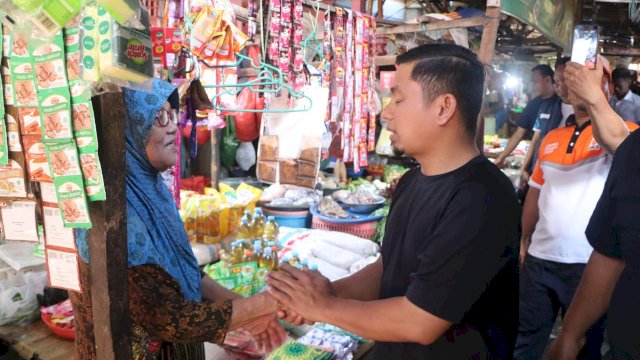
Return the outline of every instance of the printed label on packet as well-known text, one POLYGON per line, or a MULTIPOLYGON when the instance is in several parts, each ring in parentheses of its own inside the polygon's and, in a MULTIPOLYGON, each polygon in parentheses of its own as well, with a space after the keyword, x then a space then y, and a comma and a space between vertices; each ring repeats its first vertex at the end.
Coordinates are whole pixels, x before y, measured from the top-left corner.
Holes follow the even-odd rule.
POLYGON ((40 136, 42 132, 40 114, 39 108, 36 107, 32 108, 18 108, 18 115, 20 126, 20 131, 22 136, 29 135, 35 135, 40 136))
POLYGON ((42 138, 45 143, 65 141, 69 141, 73 139, 73 133, 72 129, 70 96, 69 91, 65 88, 61 88, 43 92, 39 95, 40 101, 40 110, 42 122, 42 138))
POLYGON ((51 205, 57 205, 58 203, 57 195, 55 191, 55 185, 52 183, 41 182, 43 183, 40 183, 40 189, 41 199, 43 203, 51 205))
POLYGON ((30 61, 23 62, 19 61, 14 61, 13 58, 10 64, 11 68, 11 77, 13 81, 13 94, 14 102, 16 107, 32 107, 37 106, 37 95, 35 83, 35 75, 33 71, 33 67, 30 61))
POLYGON ((63 176, 55 178, 54 183, 62 218, 65 228, 91 228, 92 224, 90 219, 86 197, 82 177, 76 176, 63 176))
POLYGON ((64 227, 60 210, 58 207, 43 206, 44 225, 45 235, 45 242, 46 246, 54 246, 74 250, 76 249, 74 231, 64 227))
POLYGON ((71 89, 72 116, 74 136, 75 137, 79 153, 84 154, 97 152, 98 145, 95 121, 95 116, 93 110, 90 93, 87 89, 83 89, 79 86, 72 86, 71 89))
POLYGON ((25 149, 25 155, 27 163, 27 168, 29 176, 29 180, 33 182, 52 182, 52 180, 49 163, 47 158, 45 145, 41 142, 41 135, 35 136, 24 136, 23 141, 25 149))
POLYGON ((102 201, 106 200, 106 195, 100 162, 97 152, 92 154, 80 154, 80 161, 84 180, 86 195, 90 201, 102 201))
MULTIPOLYGON (((9 152, 22 152, 23 150, 22 146, 20 142, 20 134, 19 127, 18 123, 13 115, 8 111, 5 116, 6 122, 6 127, 8 142, 9 152)), ((18 111, 11 106, 7 108, 13 108, 16 113, 18 111)))
POLYGON ((68 83, 66 75, 66 71, 64 47, 64 41, 62 36, 62 32, 58 32, 51 43, 46 44, 33 49, 33 60, 37 86, 39 90, 68 87, 68 83))
POLYGON ((28 60, 29 54, 28 39, 23 38, 20 33, 15 32, 11 30, 9 40, 9 47, 8 51, 9 53, 9 57, 13 60, 17 60, 21 59, 28 60))
POLYGON ((7 62, 6 64, 4 61, 1 70, 4 84, 3 87, 3 95, 4 103, 7 105, 14 106, 13 87, 10 69, 7 62))
POLYGON ((20 164, 14 160, 9 160, 8 165, 0 167, 0 197, 27 197, 26 191, 24 174, 24 170, 20 164))
POLYGON ((65 143, 55 144, 45 144, 46 148, 47 156, 49 160, 49 164, 54 180, 59 177, 81 177, 82 173, 80 169, 79 161, 79 157, 75 143, 72 140, 65 143))

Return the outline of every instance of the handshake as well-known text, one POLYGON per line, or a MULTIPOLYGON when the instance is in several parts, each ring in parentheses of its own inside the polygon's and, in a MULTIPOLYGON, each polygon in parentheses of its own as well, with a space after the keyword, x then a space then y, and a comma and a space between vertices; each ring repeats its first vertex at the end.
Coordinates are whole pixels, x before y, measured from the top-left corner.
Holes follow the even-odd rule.
MULTIPOLYGON (((261 308, 269 311, 269 315, 262 315, 245 323, 242 328, 250 333, 256 340, 261 348, 268 352, 274 349, 287 339, 286 332, 279 324, 278 319, 283 320, 293 325, 312 324, 318 321, 326 321, 324 314, 328 304, 335 295, 332 288, 331 282, 317 271, 303 271, 284 263, 277 271, 273 271, 268 274, 266 281, 268 288, 267 293, 258 294, 250 298, 244 299, 251 308, 261 308)), ((240 316, 236 312, 243 311, 243 307, 237 307, 235 302, 232 316, 240 316)))

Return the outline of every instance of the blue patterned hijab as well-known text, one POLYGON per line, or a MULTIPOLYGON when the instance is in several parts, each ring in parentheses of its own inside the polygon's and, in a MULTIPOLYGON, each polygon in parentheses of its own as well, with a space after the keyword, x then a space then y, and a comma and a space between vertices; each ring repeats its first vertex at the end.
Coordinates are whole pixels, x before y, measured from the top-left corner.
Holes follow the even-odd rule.
MULTIPOLYGON (((127 165, 126 186, 128 247, 128 266, 132 267, 145 264, 155 264, 160 266, 178 282, 186 300, 201 301, 200 274, 197 261, 194 256, 172 195, 162 180, 158 171, 149 162, 146 152, 146 146, 156 114, 168 99, 173 109, 178 108, 178 93, 174 86, 160 80, 153 80, 153 93, 127 89, 124 90, 126 110, 126 159, 127 165)), ((88 260, 86 239, 78 243, 79 252, 85 261, 88 260)))

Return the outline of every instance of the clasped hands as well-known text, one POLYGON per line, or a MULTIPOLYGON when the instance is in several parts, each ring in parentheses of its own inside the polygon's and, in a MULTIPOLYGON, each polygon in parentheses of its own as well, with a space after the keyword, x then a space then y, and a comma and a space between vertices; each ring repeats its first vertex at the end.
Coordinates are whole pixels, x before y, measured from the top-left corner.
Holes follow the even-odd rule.
POLYGON ((267 315, 254 320, 243 326, 245 330, 249 331, 263 349, 268 352, 281 344, 286 338, 286 333, 279 323, 278 318, 294 325, 299 326, 305 323, 312 324, 323 319, 323 313, 334 294, 329 280, 316 271, 301 271, 287 264, 283 264, 278 271, 270 272, 266 280, 268 286, 268 295, 278 303, 278 309, 275 315, 267 315))

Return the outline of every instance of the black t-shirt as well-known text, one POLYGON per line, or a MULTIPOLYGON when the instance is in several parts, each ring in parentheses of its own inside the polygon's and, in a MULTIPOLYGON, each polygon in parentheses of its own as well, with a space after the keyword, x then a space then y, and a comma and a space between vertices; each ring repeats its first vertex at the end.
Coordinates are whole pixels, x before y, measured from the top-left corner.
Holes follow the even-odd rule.
POLYGON ((533 128, 537 119, 538 114, 543 101, 542 97, 538 96, 528 102, 518 120, 517 121, 517 126, 525 129, 530 131, 534 129, 533 128))
POLYGON ((632 359, 640 359, 640 337, 638 333, 640 329, 640 168, 640 130, 635 130, 618 148, 603 192, 586 230, 586 236, 595 250, 604 255, 625 261, 626 266, 617 283, 613 292, 608 313, 608 329, 609 339, 616 348, 630 354, 632 359))
POLYGON ((394 194, 382 248, 383 271, 380 299, 405 296, 414 304, 429 313, 455 324, 450 330, 432 345, 424 346, 414 343, 376 343, 374 351, 375 359, 465 359, 477 354, 486 354, 487 349, 497 358, 510 358, 517 331, 518 317, 518 292, 517 263, 520 210, 511 182, 498 168, 481 155, 460 168, 449 173, 435 176, 424 176, 419 167, 406 173, 400 181, 394 194))

